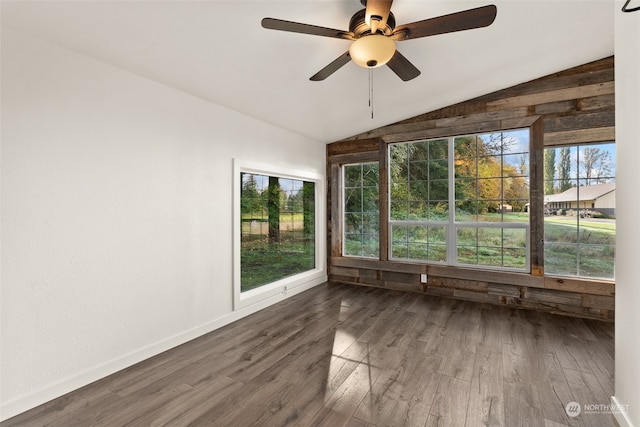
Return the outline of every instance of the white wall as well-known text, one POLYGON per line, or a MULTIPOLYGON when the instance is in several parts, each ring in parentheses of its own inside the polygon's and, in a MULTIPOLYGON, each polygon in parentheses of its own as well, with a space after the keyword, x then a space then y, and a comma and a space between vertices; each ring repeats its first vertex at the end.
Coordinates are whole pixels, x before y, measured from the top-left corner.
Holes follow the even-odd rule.
POLYGON ((640 426, 640 264, 637 259, 640 245, 640 224, 637 207, 638 163, 640 156, 640 12, 622 13, 620 10, 624 1, 615 1, 616 48, 615 53, 617 171, 617 227, 621 232, 617 234, 615 343, 615 401, 627 409, 626 414, 619 414, 617 418, 621 426, 640 426))
POLYGON ((259 309, 232 311, 232 158, 241 158, 325 175, 325 145, 294 134, 15 31, 2 28, 2 112, 1 181, 2 189, 1 322, 1 420, 9 417, 259 309))

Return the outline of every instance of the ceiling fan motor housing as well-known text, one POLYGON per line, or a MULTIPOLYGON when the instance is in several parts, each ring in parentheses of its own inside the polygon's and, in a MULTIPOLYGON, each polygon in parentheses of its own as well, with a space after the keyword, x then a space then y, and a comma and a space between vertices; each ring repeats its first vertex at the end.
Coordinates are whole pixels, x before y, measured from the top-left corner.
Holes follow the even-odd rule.
MULTIPOLYGON (((362 9, 354 14, 351 18, 349 25, 349 31, 353 33, 356 39, 371 33, 371 27, 366 22, 366 9, 362 9)), ((395 19, 393 13, 389 11, 389 15, 385 26, 377 29, 377 33, 381 33, 387 36, 391 35, 395 27, 395 19)))

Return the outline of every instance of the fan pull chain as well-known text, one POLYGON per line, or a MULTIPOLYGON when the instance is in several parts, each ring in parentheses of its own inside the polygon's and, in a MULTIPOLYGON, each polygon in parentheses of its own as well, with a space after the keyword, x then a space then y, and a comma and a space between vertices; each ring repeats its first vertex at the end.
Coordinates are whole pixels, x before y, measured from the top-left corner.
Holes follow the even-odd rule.
POLYGON ((373 97, 374 93, 373 84, 373 68, 369 68, 369 104, 371 112, 371 119, 375 118, 374 117, 373 97))

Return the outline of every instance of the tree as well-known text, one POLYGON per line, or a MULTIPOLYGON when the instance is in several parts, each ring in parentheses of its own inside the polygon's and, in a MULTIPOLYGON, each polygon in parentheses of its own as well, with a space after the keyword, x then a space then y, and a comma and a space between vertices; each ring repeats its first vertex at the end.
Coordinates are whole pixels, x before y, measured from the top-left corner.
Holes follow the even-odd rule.
POLYGON ((502 132, 487 134, 478 137, 478 156, 491 155, 499 155, 515 143, 515 139, 510 137, 505 137, 502 132))
POLYGON ((256 217, 262 217, 263 211, 263 206, 261 202, 261 197, 254 174, 246 173, 241 173, 241 180, 242 184, 241 193, 241 211, 243 215, 247 215, 252 218, 256 217))
POLYGON ((583 160, 582 165, 583 177, 586 181, 586 185, 592 185, 606 182, 606 179, 611 175, 612 163, 611 157, 609 152, 598 148, 586 147, 583 151, 583 160))
POLYGON ((558 170, 559 182, 559 192, 563 192, 567 190, 573 186, 571 182, 571 147, 562 147, 560 150, 560 158, 558 170))
POLYGON ((525 176, 528 175, 528 157, 526 154, 522 154, 520 157, 519 171, 521 176, 525 176))
MULTIPOLYGON (((503 173, 501 163, 491 156, 487 157, 478 157, 478 190, 477 194, 478 208, 478 213, 495 212, 500 208, 501 201, 503 198, 503 181, 500 177, 503 173)), ((512 167, 508 167, 511 171, 515 173, 512 167)))
POLYGON ((315 220, 314 216, 315 212, 315 186, 313 182, 304 181, 302 190, 303 198, 303 231, 305 246, 306 249, 313 247, 315 235, 315 220))
POLYGON ((549 195, 554 193, 554 186, 555 182, 554 180, 556 172, 556 149, 548 149, 544 151, 544 194, 549 195))
POLYGON ((268 197, 268 212, 269 234, 269 243, 280 243, 280 213, 281 189, 278 177, 269 176, 268 197))
MULTIPOLYGON (((478 151, 482 151, 484 155, 490 154, 485 151, 485 146, 481 138, 474 136, 465 136, 455 138, 454 146, 455 158, 455 173, 456 179, 455 183, 456 209, 466 213, 476 214, 478 210, 477 200, 479 191, 482 191, 482 186, 478 183, 479 169, 480 166, 477 161, 478 151)), ((480 209, 486 208, 481 206, 480 209)))
POLYGON ((389 166, 390 170, 390 200, 391 218, 407 219, 408 213, 408 207, 407 203, 408 197, 408 161, 413 144, 395 144, 390 146, 390 162, 389 166))

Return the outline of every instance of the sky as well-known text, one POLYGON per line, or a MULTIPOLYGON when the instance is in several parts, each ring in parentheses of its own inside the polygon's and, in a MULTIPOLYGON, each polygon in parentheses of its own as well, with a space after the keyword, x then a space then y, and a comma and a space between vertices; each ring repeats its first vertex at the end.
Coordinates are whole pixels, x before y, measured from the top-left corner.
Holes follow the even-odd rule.
MULTIPOLYGON (((616 169, 616 156, 615 143, 605 143, 601 144, 593 144, 577 146, 571 146, 571 168, 572 166, 571 174, 572 178, 578 175, 576 168, 583 164, 583 154, 585 148, 598 148, 603 151, 608 152, 611 160, 610 167, 611 173, 608 175, 613 179, 609 181, 615 181, 616 169)), ((556 148, 556 165, 559 161, 559 157, 560 147, 556 148)), ((582 171, 580 171, 580 175, 582 175, 582 171)))

